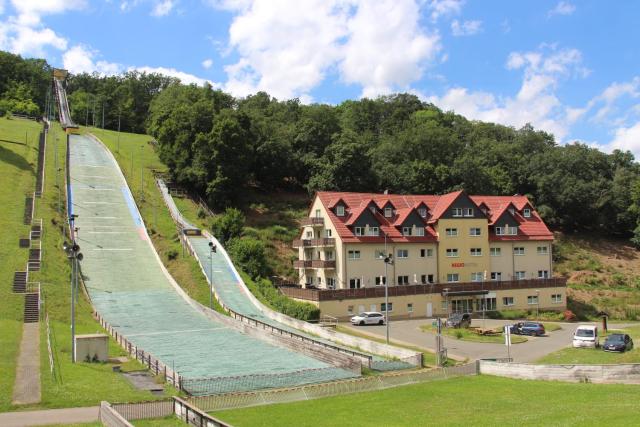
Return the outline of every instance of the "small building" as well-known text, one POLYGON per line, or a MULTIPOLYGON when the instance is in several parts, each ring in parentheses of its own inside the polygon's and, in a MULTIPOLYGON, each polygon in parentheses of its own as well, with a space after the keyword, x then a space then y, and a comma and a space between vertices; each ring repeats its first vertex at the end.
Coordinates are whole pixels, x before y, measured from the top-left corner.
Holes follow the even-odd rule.
POLYGON ((299 287, 284 287, 280 290, 289 297, 316 303, 324 314, 344 318, 363 311, 384 311, 384 287, 388 283, 390 317, 429 317, 457 312, 472 312, 524 309, 560 311, 566 309, 566 279, 553 277, 552 248, 553 236, 526 196, 476 196, 458 191, 442 195, 404 195, 334 192, 317 192, 307 217, 302 222, 301 238, 292 243, 299 251, 298 259, 293 263, 299 274, 299 287))

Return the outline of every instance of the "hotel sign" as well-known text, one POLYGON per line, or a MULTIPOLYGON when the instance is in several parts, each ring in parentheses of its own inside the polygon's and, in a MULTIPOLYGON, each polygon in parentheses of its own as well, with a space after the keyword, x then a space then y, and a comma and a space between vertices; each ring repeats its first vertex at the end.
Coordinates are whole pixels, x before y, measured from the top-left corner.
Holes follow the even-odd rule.
POLYGON ((455 262, 451 264, 452 269, 453 268, 461 268, 465 266, 465 263, 463 262, 455 262))

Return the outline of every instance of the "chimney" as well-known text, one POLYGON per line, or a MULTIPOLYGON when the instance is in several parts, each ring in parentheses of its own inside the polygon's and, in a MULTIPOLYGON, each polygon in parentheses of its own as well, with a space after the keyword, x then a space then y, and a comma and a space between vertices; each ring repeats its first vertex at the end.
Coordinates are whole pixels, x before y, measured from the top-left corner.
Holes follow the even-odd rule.
POLYGON ((383 193, 384 195, 388 195, 389 194, 389 190, 387 189, 385 189, 383 193))

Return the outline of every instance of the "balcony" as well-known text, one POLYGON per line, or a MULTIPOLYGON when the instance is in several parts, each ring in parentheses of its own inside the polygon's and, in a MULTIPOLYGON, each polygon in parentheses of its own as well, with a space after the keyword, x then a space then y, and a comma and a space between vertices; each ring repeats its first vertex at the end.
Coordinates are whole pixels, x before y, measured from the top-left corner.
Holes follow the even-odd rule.
POLYGON ((335 238, 321 238, 319 239, 298 239, 293 241, 293 248, 308 247, 335 247, 335 238))
POLYGON ((313 269, 335 269, 336 264, 335 260, 294 260, 293 264, 294 268, 313 269))
POLYGON ((323 227, 324 225, 324 218, 320 217, 311 217, 309 218, 305 218, 300 221, 301 225, 302 226, 323 227))

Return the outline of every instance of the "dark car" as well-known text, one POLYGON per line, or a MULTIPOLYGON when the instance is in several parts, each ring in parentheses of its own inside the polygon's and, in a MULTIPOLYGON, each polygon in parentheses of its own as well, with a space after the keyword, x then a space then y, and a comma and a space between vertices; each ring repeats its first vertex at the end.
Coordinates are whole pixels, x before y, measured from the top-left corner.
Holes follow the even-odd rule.
POLYGON ((446 321, 446 327, 463 328, 468 328, 471 323, 471 313, 453 313, 446 321))
POLYGON ((534 322, 520 322, 511 326, 511 333, 514 334, 521 335, 542 336, 546 334, 544 326, 540 323, 534 322))
POLYGON ((629 335, 625 334, 611 334, 606 338, 604 343, 602 347, 604 351, 617 352, 624 352, 633 349, 633 341, 629 335))

